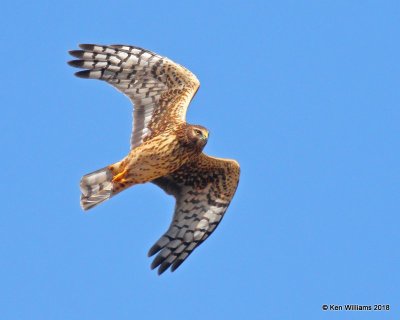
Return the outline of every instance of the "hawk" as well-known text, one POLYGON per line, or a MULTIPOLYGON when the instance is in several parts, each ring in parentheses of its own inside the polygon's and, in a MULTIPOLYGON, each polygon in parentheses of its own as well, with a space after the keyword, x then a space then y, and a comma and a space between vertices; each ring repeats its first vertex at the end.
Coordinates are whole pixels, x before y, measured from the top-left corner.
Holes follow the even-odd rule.
POLYGON ((167 231, 149 250, 149 257, 157 254, 151 265, 151 269, 158 268, 159 275, 169 268, 173 271, 213 232, 223 217, 235 193, 239 181, 240 167, 235 160, 217 158, 206 155, 202 151, 208 141, 209 131, 204 126, 187 124, 185 117, 188 106, 201 84, 189 70, 165 57, 135 46, 80 44, 80 50, 71 50, 70 54, 77 59, 68 62, 72 67, 87 69, 74 74, 78 77, 88 79, 99 79, 107 82, 128 97, 133 104, 133 131, 131 137, 131 150, 124 159, 101 169, 83 176, 80 183, 81 195, 81 205, 84 210, 90 209, 133 185, 151 182, 163 189, 166 193, 175 197, 176 203, 172 221, 167 231))

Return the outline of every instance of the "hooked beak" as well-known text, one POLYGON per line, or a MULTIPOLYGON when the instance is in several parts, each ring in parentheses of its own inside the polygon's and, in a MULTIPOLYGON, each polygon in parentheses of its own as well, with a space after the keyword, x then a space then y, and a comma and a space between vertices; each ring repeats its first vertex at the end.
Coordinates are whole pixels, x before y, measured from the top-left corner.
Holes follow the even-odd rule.
POLYGON ((209 132, 205 132, 204 135, 203 140, 208 140, 209 134, 209 132))

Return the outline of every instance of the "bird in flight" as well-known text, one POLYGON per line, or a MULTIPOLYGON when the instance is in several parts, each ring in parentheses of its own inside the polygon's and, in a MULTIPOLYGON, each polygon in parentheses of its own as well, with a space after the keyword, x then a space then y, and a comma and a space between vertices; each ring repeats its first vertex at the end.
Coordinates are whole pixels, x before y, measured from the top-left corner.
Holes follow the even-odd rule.
POLYGON ((75 73, 78 77, 88 79, 97 79, 105 81, 127 96, 133 104, 133 129, 131 137, 131 149, 127 156, 120 161, 83 176, 80 183, 82 209, 88 210, 128 188, 137 184, 151 182, 163 189, 166 193, 175 197, 176 203, 172 221, 167 231, 149 250, 149 257, 157 254, 152 263, 150 268, 158 268, 159 275, 169 268, 174 272, 193 251, 197 247, 213 232, 223 217, 235 193, 239 181, 240 167, 237 161, 209 156, 202 152, 210 133, 202 125, 191 125, 186 122, 186 111, 200 84, 197 78, 189 70, 165 57, 135 46, 80 44, 80 50, 68 51, 76 59, 68 62, 71 66, 86 69, 75 73))

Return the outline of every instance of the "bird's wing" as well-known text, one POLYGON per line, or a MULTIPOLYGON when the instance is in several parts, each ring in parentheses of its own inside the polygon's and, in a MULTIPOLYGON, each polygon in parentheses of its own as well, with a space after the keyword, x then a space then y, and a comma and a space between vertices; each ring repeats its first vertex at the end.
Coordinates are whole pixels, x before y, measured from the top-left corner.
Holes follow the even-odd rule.
POLYGON ((88 44, 80 44, 81 50, 73 50, 68 53, 79 59, 67 62, 74 67, 88 69, 76 73, 77 77, 104 80, 129 97, 134 105, 133 120, 133 129, 131 139, 131 149, 135 148, 147 139, 166 129, 170 126, 185 120, 188 105, 198 89, 200 84, 197 78, 185 68, 165 57, 160 56, 150 51, 138 47, 122 45, 113 45, 107 46, 88 44))
POLYGON ((233 160, 215 158, 202 154, 197 160, 182 167, 177 171, 167 176, 152 181, 167 193, 173 195, 176 199, 175 211, 171 225, 164 235, 155 243, 149 251, 149 257, 158 252, 151 266, 152 270, 157 267, 159 275, 171 266, 171 271, 175 271, 191 253, 197 247, 215 230, 232 200, 238 184, 240 171, 239 164, 233 160))

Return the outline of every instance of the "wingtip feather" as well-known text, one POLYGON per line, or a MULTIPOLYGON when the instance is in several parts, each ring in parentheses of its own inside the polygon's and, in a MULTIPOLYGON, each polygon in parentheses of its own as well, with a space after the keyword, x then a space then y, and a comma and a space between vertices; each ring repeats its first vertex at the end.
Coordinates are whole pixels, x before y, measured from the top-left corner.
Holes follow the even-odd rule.
POLYGON ((90 72, 92 71, 88 70, 82 70, 84 71, 79 71, 74 74, 76 76, 80 78, 82 78, 86 79, 90 78, 90 72))
POLYGON ((171 269, 171 272, 173 272, 180 267, 180 266, 184 261, 186 259, 177 259, 172 265, 170 269, 171 269))
POLYGON ((156 256, 156 257, 151 264, 150 268, 153 270, 154 269, 158 267, 164 260, 165 259, 161 256, 160 255, 156 256))
POLYGON ((69 50, 68 53, 72 56, 77 58, 81 58, 83 56, 84 52, 83 50, 69 50))
POLYGON ((161 247, 157 244, 153 245, 149 250, 148 253, 148 257, 151 257, 152 256, 161 250, 161 247))
POLYGON ((159 267, 157 271, 158 275, 160 275, 164 273, 170 266, 171 264, 167 262, 163 262, 159 267))
POLYGON ((94 44, 79 44, 79 47, 84 50, 87 51, 93 51, 93 49, 94 49, 96 45, 94 44))
POLYGON ((67 62, 70 66, 80 68, 83 66, 84 62, 83 60, 71 60, 67 62))

